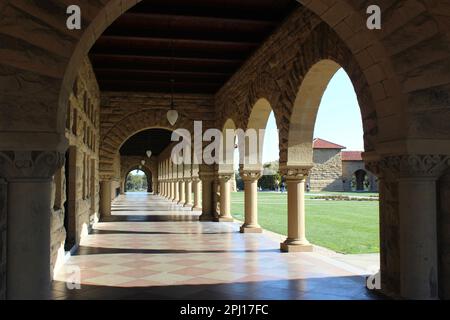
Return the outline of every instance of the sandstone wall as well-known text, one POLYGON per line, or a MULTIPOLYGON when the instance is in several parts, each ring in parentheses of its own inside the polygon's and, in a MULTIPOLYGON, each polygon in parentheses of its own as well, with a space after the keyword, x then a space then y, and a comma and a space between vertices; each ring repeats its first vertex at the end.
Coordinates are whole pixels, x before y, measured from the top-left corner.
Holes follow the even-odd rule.
POLYGON ((58 269, 63 262, 63 258, 65 254, 66 229, 64 223, 65 215, 69 215, 70 219, 74 219, 74 234, 75 245, 79 244, 82 237, 87 234, 92 226, 99 219, 99 185, 98 162, 100 130, 99 126, 100 106, 100 96, 97 82, 88 58, 86 56, 80 69, 69 100, 66 125, 66 136, 70 146, 66 158, 67 171, 65 165, 56 173, 54 181, 54 191, 53 212, 51 222, 51 271, 58 269), (68 190, 71 195, 69 204, 66 194, 68 190))
POLYGON ((314 166, 311 171, 309 179, 310 187, 312 191, 343 191, 342 174, 342 164, 341 153, 339 149, 315 149, 313 153, 313 158, 314 166))
POLYGON ((168 122, 167 117, 167 113, 170 109, 171 96, 169 94, 153 93, 132 93, 110 92, 102 92, 101 111, 101 124, 100 175, 106 180, 118 177, 116 157, 118 156, 120 148, 131 136, 141 131, 152 128, 164 128, 170 130, 181 129, 193 130, 194 121, 202 121, 204 129, 213 127, 215 122, 214 103, 214 97, 211 95, 204 95, 174 94, 174 100, 179 116, 177 123, 172 127, 168 122))

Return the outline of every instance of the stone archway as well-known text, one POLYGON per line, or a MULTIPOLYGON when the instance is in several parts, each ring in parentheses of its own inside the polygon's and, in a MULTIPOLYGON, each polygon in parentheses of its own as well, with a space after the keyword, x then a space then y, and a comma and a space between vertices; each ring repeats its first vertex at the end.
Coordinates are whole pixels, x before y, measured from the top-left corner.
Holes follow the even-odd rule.
MULTIPOLYGON (((279 88, 279 104, 273 105, 280 131, 280 160, 287 162, 290 111, 302 78, 314 63, 321 59, 334 58, 357 80, 355 85, 360 97, 369 102, 360 104, 369 110, 367 146, 365 157, 371 170, 383 175, 381 186, 384 193, 382 200, 383 247, 389 248, 389 255, 382 257, 384 276, 392 286, 384 291, 409 297, 430 297, 430 287, 425 276, 420 261, 434 261, 437 257, 423 257, 414 253, 411 248, 421 243, 417 238, 427 235, 414 233, 416 238, 410 239, 404 234, 397 234, 398 225, 409 226, 405 221, 408 206, 403 196, 414 190, 420 199, 419 188, 413 189, 398 178, 407 175, 424 175, 435 176, 435 159, 441 164, 447 162, 450 137, 448 101, 450 78, 447 67, 450 63, 448 48, 450 27, 446 22, 450 12, 444 1, 406 1, 384 8, 386 18, 381 32, 371 32, 365 28, 365 6, 354 0, 332 1, 299 0, 305 6, 287 21, 292 22, 289 34, 295 44, 278 51, 279 57, 288 52, 296 52, 298 58, 286 57, 285 61, 294 62, 290 65, 277 64, 269 59, 264 60, 266 70, 258 75, 254 64, 248 63, 218 95, 218 109, 225 105, 220 99, 231 99, 239 109, 246 105, 241 91, 231 95, 228 89, 236 84, 241 75, 249 71, 257 79, 261 74, 270 75, 269 84, 279 88), (402 285, 401 281, 418 285, 422 291, 414 295, 414 286, 402 285), (296 34, 295 28, 309 30, 307 34, 296 34), (406 266, 416 264, 420 267, 411 271, 406 266), (355 68, 351 69, 343 61, 350 61, 355 68), (290 72, 295 77, 282 77, 290 72), (418 282, 415 272, 422 275, 418 282), (408 252, 400 258, 400 251, 408 252), (343 54, 342 46, 349 54, 343 54)), ((123 0, 95 1, 79 0, 78 4, 83 8, 85 29, 81 31, 70 31, 65 28, 65 3, 56 3, 56 8, 43 6, 36 2, 12 1, 0 3, 2 50, 0 54, 0 129, 2 133, 0 175, 8 180, 39 178, 47 181, 45 185, 35 183, 36 195, 41 195, 39 202, 22 203, 19 207, 9 204, 9 216, 20 217, 21 207, 48 207, 51 190, 50 180, 57 168, 62 166, 61 155, 68 149, 64 133, 67 102, 80 62, 106 27, 124 12, 139 1, 123 0)), ((30 292, 11 291, 11 297, 35 297, 41 294, 37 289, 49 282, 49 276, 39 277, 49 269, 47 263, 41 263, 28 276, 30 292)), ((433 207, 433 201, 427 198, 426 205, 416 206, 414 214, 433 207)), ((36 252, 43 248, 38 246, 48 240, 44 236, 36 242, 36 252)), ((43 220, 37 223, 49 229, 49 222, 43 220)), ((225 113, 238 114, 235 108, 229 108, 225 113)), ((12 277, 8 283, 17 283, 17 279, 12 277)), ((251 114, 247 105, 244 115, 251 114)), ((242 91, 251 91, 242 84, 242 91)), ((262 49, 270 50, 270 43, 262 49)), ((17 188, 7 192, 17 192, 17 188)), ((31 223, 28 230, 33 231, 31 223)))
POLYGON ((147 192, 149 193, 153 192, 153 177, 152 172, 145 166, 140 166, 142 165, 138 166, 135 166, 129 169, 125 175, 123 179, 124 183, 123 191, 126 193, 128 191, 127 188, 127 180, 129 175, 134 171, 141 171, 145 174, 147 183, 147 192))
POLYGON ((123 119, 119 121, 108 131, 103 134, 100 146, 100 174, 105 177, 113 175, 113 164, 121 146, 132 136, 142 131, 153 128, 159 128, 171 131, 181 128, 192 131, 193 123, 187 117, 183 117, 177 122, 176 127, 170 127, 166 117, 166 110, 144 110, 128 115, 123 119))
MULTIPOLYGON (((147 176, 148 188, 148 192, 155 192, 155 186, 158 182, 158 171, 157 162, 152 159, 150 160, 146 159, 144 165, 142 165, 142 158, 133 156, 121 156, 121 167, 120 172, 121 170, 120 176, 121 184, 126 183, 126 179, 130 172, 134 170, 140 170, 144 172, 147 176)), ((122 185, 120 190, 125 191, 125 186, 122 185)))
POLYGON ((287 166, 306 165, 310 165, 313 161, 313 148, 312 148, 314 129, 318 110, 324 93, 331 79, 340 67, 337 63, 331 60, 322 60, 313 66, 303 79, 293 106, 289 126, 287 166))
POLYGON ((361 169, 354 172, 355 182, 355 189, 357 192, 360 191, 364 191, 365 189, 365 185, 367 174, 368 173, 364 170, 361 169))

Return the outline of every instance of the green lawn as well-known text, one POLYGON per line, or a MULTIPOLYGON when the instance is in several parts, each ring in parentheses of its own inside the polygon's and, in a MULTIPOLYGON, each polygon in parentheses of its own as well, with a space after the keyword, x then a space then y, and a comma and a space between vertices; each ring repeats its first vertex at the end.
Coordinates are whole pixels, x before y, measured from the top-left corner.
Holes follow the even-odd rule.
MULTIPOLYGON (((306 198, 306 220, 307 238, 311 243, 331 249, 335 251, 348 254, 363 253, 374 253, 379 252, 379 232, 378 201, 333 201, 313 200, 306 198)), ((281 234, 287 235, 287 194, 273 193, 263 193, 258 193, 259 224, 266 229, 281 234)), ((244 204, 244 192, 232 193, 232 212, 235 219, 243 220, 244 204)))

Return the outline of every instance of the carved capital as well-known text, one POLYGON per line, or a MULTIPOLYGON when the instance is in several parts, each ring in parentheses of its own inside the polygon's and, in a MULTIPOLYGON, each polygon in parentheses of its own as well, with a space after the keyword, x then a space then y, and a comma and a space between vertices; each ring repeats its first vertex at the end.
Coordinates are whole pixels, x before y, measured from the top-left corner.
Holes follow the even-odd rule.
POLYGON ((378 165, 378 169, 381 172, 387 172, 397 178, 406 178, 410 177, 421 178, 433 178, 437 179, 450 165, 450 157, 446 155, 400 155, 398 156, 393 156, 387 157, 380 161, 378 165))
POLYGON ((260 179, 262 175, 262 170, 240 170, 240 175, 243 181, 252 182, 256 181, 260 179))
POLYGON ((233 177, 233 173, 219 173, 218 176, 217 175, 219 181, 227 182, 231 180, 233 177))
POLYGON ((280 173, 284 176, 286 180, 304 180, 308 177, 310 172, 312 168, 312 164, 311 166, 294 166, 296 167, 290 166, 280 168, 280 173))
POLYGON ((8 180, 25 179, 51 179, 57 170, 63 166, 65 162, 65 154, 57 151, 2 151, 0 154, 0 175, 4 177, 8 180))

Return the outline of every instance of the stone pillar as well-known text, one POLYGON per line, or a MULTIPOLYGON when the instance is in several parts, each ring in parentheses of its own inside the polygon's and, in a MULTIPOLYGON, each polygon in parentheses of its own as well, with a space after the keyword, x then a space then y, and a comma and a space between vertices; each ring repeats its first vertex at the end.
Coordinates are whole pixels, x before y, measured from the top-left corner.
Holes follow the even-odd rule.
POLYGON ((169 183, 169 200, 172 201, 175 199, 175 184, 173 180, 172 179, 169 183))
POLYGON ((120 188, 120 194, 123 195, 125 194, 125 181, 121 181, 120 188))
POLYGON ((185 202, 184 206, 187 207, 191 207, 193 206, 192 199, 192 180, 190 179, 186 179, 185 184, 185 202))
POLYGON ((201 181, 199 178, 193 178, 193 187, 194 199, 193 210, 200 210, 202 209, 201 202, 201 197, 202 195, 201 188, 202 190, 201 181))
POLYGON ((106 216, 111 216, 111 204, 112 202, 111 195, 112 189, 111 191, 112 185, 112 184, 111 180, 105 180, 100 182, 100 212, 101 216, 105 217, 106 216))
POLYGON ((218 222, 233 222, 234 220, 231 214, 231 180, 234 174, 219 174, 218 180, 220 185, 220 197, 219 201, 220 205, 220 216, 215 220, 218 222))
POLYGON ((450 164, 449 156, 441 155, 411 155, 404 155, 390 156, 377 161, 366 162, 366 167, 376 174, 378 170, 380 193, 380 237, 381 271, 381 291, 387 295, 409 299, 438 299, 439 278, 438 267, 437 210, 437 195, 436 188, 438 178, 450 164))
POLYGON ((208 170, 208 171, 199 171, 199 176, 202 183, 202 214, 199 219, 202 221, 213 221, 214 217, 213 212, 214 211, 213 206, 213 184, 215 176, 213 171, 208 170))
POLYGON ((288 193, 288 236, 285 242, 281 244, 281 251, 286 252, 309 252, 313 251, 313 247, 306 238, 305 214, 306 216, 305 207, 305 183, 309 173, 311 166, 305 167, 285 168, 283 171, 287 183, 288 193))
POLYGON ((262 229, 258 223, 258 211, 257 188, 257 183, 262 174, 262 170, 241 170, 240 174, 244 182, 245 202, 245 222, 239 231, 242 233, 262 233, 262 229))
POLYGON ((180 181, 176 180, 174 182, 174 197, 173 202, 178 203, 179 201, 179 182, 180 181))
POLYGON ((7 250, 6 254, 7 284, 6 293, 7 299, 50 299, 51 278, 50 261, 50 218, 52 214, 53 182, 53 174, 64 164, 65 154, 56 151, 46 152, 11 151, 13 152, 0 152, 0 175, 6 179, 8 185, 7 196, 7 250))
POLYGON ((431 155, 410 155, 388 159, 390 167, 398 165, 399 210, 400 226, 399 224, 400 238, 400 281, 401 297, 411 299, 438 299, 438 254, 437 231, 437 180, 450 163, 449 158, 445 156, 431 155))
POLYGON ((183 179, 178 183, 179 191, 179 199, 178 204, 184 206, 186 202, 185 186, 185 182, 183 179))

